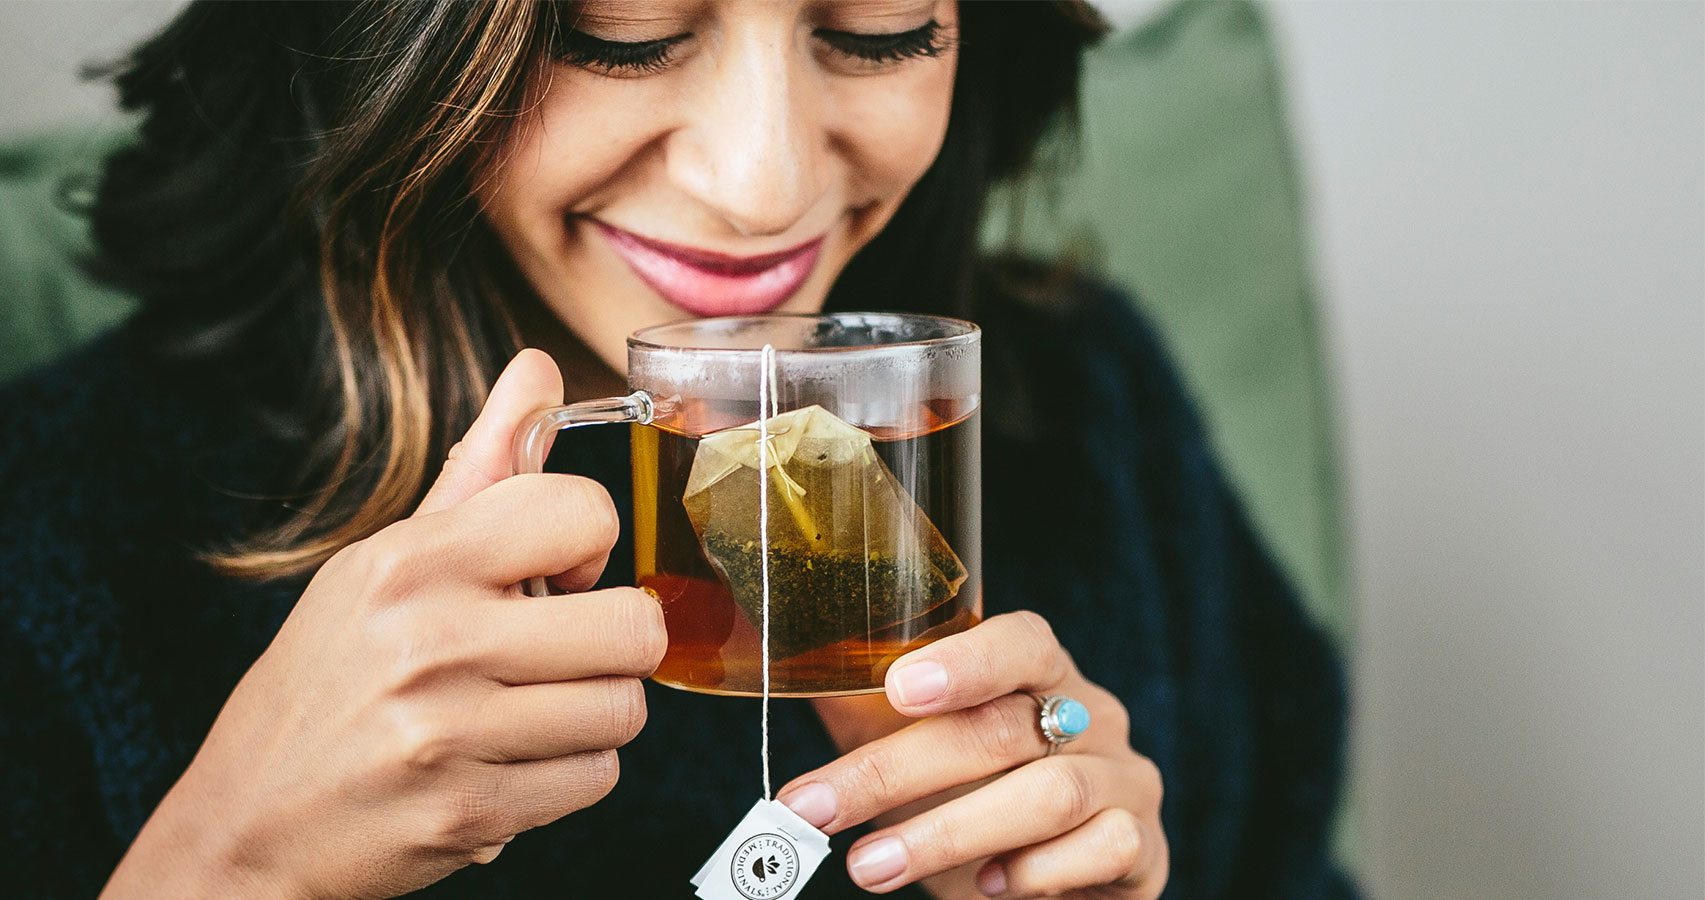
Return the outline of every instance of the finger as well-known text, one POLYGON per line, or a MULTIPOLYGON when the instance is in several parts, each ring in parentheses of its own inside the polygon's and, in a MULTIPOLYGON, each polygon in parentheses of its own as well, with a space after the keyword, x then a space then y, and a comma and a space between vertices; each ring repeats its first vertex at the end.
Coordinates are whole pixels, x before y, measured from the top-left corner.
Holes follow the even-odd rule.
POLYGON ((995 616, 964 632, 941 639, 899 658, 886 675, 886 694, 895 709, 906 715, 921 716, 974 706, 1015 691, 1049 691, 1075 673, 1074 667, 1045 619, 1032 612, 1022 611, 995 616))
POLYGON ((1049 746, 1039 730, 1037 704, 1027 695, 1011 694, 969 709, 955 711, 914 723, 895 733, 863 745, 818 770, 802 775, 783 788, 777 798, 805 819, 831 835, 905 805, 1042 758, 1049 746))
POLYGON ((1116 884, 1130 887, 1137 898, 1157 898, 1165 885, 1167 873, 1165 843, 1160 831, 1125 808, 1108 808, 1068 833, 1003 855, 985 865, 976 876, 979 888, 986 896, 1053 896, 1077 889, 1116 884))
POLYGON ((452 448, 440 474, 414 515, 421 516, 453 507, 489 486, 513 474, 512 443, 516 433, 528 416, 540 409, 563 403, 563 384, 560 371, 549 355, 536 349, 523 349, 506 367, 495 383, 481 411, 462 439, 452 448))
POLYGON ((490 861, 514 835, 550 822, 597 802, 612 790, 620 774, 616 751, 605 750, 541 760, 481 765, 462 774, 450 788, 434 791, 436 801, 423 809, 420 824, 431 847, 472 862, 490 861))
POLYGON ((512 838, 508 838, 477 849, 471 855, 471 861, 478 865, 484 865, 495 861, 512 838))
POLYGON ((620 520, 607 490, 596 482, 579 476, 540 473, 508 477, 447 511, 398 523, 375 536, 376 552, 406 554, 402 568, 413 569, 417 581, 442 581, 445 577, 502 589, 535 577, 559 576, 559 580, 588 586, 597 579, 619 534, 620 520))
POLYGON ((491 786, 487 794, 498 837, 517 834, 549 823, 601 800, 613 789, 619 777, 619 763, 616 751, 605 750, 547 759, 496 764, 490 767, 491 786))
POLYGON ((613 676, 565 682, 507 687, 491 692, 472 719, 473 739, 486 762, 509 762, 555 758, 583 752, 619 749, 638 735, 646 721, 647 710, 643 684, 638 678, 613 676))
POLYGON ((486 599, 454 612, 458 618, 475 619, 481 623, 469 640, 469 653, 481 660, 481 668, 489 677, 506 685, 543 684, 613 675, 634 678, 648 677, 658 666, 667 647, 667 635, 660 603, 639 588, 613 588, 572 595, 486 599))
POLYGON ((981 788, 922 813, 894 827, 877 832, 857 842, 848 854, 848 873, 864 889, 883 892, 962 865, 1050 839, 1076 828, 1102 809, 1117 795, 1120 774, 1114 760, 1088 755, 1052 757, 1035 761, 981 788))

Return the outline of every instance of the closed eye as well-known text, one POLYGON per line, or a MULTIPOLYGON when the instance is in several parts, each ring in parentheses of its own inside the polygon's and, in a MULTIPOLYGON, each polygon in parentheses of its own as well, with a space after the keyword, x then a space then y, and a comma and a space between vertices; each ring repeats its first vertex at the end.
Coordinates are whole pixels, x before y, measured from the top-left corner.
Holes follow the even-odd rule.
POLYGON ((690 32, 654 40, 635 42, 625 42, 602 39, 575 29, 565 29, 558 33, 555 43, 555 54, 562 62, 610 74, 649 74, 666 68, 675 47, 692 36, 690 32))
POLYGON ((813 35, 840 53, 865 61, 881 63, 895 62, 909 58, 937 56, 947 48, 941 25, 933 19, 921 27, 904 32, 877 34, 818 28, 813 35))
MULTIPOLYGON (((562 29, 555 37, 554 55, 565 63, 612 75, 642 75, 658 72, 668 67, 676 47, 694 35, 690 32, 654 40, 631 42, 606 40, 576 29, 562 29)), ((918 28, 896 33, 870 33, 821 28, 814 31, 814 36, 836 52, 859 61, 884 65, 914 58, 937 56, 950 46, 942 26, 933 19, 918 28)))

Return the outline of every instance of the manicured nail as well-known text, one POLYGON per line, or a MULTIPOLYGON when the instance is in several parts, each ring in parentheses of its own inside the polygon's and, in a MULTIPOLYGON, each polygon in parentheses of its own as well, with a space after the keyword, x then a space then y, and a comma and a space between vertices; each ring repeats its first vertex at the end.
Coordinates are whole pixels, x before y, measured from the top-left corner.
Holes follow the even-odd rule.
POLYGON ((834 790, 826 784, 813 782, 800 786, 777 799, 801 818, 820 830, 835 818, 837 807, 837 802, 834 790))
POLYGON ((985 896, 996 897, 1005 893, 1008 887, 1008 883, 1004 868, 998 863, 989 863, 977 877, 977 884, 979 889, 985 896))
POLYGON ((852 854, 848 861, 849 874, 861 887, 870 888, 879 886, 895 878, 904 872, 907 864, 907 855, 903 841, 896 837, 886 837, 861 847, 852 854))
POLYGON ((938 699, 946 692, 948 679, 946 668, 939 663, 931 661, 921 661, 900 667, 892 672, 900 704, 911 707, 922 706, 938 699))

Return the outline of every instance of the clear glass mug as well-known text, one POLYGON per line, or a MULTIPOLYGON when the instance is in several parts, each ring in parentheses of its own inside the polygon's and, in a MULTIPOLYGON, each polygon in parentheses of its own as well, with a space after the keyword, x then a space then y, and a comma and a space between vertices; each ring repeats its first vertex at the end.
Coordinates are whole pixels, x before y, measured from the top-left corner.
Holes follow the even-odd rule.
MULTIPOLYGON (((557 431, 590 424, 632 423, 636 577, 664 607, 669 647, 654 679, 669 686, 705 693, 752 696, 762 693, 762 623, 768 611, 771 695, 805 697, 879 692, 889 665, 905 652, 974 625, 982 616, 980 490, 980 331, 970 321, 911 314, 841 313, 711 318, 645 328, 627 339, 630 395, 541 410, 516 436, 516 472, 540 472, 557 431), (771 416, 760 417, 760 395, 767 395, 771 416), (768 359, 774 376, 761 389, 768 359)), ((542 579, 533 581, 528 593, 544 594, 542 579)))

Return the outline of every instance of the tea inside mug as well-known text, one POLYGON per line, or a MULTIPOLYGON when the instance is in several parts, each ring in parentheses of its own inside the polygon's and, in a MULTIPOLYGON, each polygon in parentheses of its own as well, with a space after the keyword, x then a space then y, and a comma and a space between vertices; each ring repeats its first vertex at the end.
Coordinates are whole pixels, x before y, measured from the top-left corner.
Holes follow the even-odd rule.
POLYGON ((873 634, 923 617, 955 597, 968 575, 959 556, 872 448, 872 436, 815 404, 770 418, 760 430, 758 421, 705 436, 698 445, 682 501, 707 558, 750 623, 761 624, 766 552, 769 582, 770 639, 773 657, 783 659, 851 637, 873 634), (768 533, 761 533, 760 490, 768 496, 768 533), (767 430, 768 453, 760 453, 760 431, 767 430))
POLYGON ((888 667, 904 654, 981 622, 980 373, 978 329, 970 322, 909 314, 849 312, 691 320, 648 328, 629 337, 629 386, 647 397, 646 417, 633 427, 635 581, 658 598, 669 631, 669 648, 652 678, 662 684, 697 692, 742 696, 818 697, 881 692, 888 667))
MULTIPOLYGON (((971 405, 938 402, 909 409, 903 418, 871 424, 839 417, 873 438, 872 449, 902 493, 916 505, 963 568, 966 576, 946 601, 904 618, 905 591, 890 592, 900 623, 877 629, 866 613, 864 560, 859 560, 852 588, 861 594, 856 607, 839 603, 812 612, 823 639, 838 631, 838 639, 785 657, 779 655, 805 643, 788 640, 785 651, 776 593, 782 579, 782 558, 771 548, 772 618, 770 664, 773 692, 794 697, 879 692, 889 663, 933 639, 973 626, 981 617, 979 492, 977 487, 980 414, 971 405)), ((675 409, 669 420, 633 428, 635 488, 635 540, 638 583, 651 590, 663 605, 671 646, 654 678, 664 684, 699 692, 758 696, 762 683, 761 617, 752 615, 751 593, 738 602, 727 578, 712 561, 684 500, 701 442, 754 419, 756 401, 727 404, 692 403, 675 409)), ((723 554, 724 565, 750 563, 755 571, 735 579, 750 584, 762 557, 755 546, 752 558, 741 552, 723 554)), ((770 515, 777 519, 793 516, 777 494, 770 492, 770 515)), ((834 515, 852 515, 851 504, 829 504, 834 515)), ((886 566, 879 557, 869 567, 873 583, 886 566)), ((755 482, 748 480, 750 508, 758 506, 755 482)), ((814 576, 825 563, 813 556, 806 571, 814 576)), ((916 590, 920 608, 932 602, 927 591, 916 590)), ((868 605, 873 613, 885 604, 880 595, 868 605)), ((755 537, 757 513, 751 513, 751 531, 755 537)), ((750 468, 739 477, 753 478, 750 468)))

